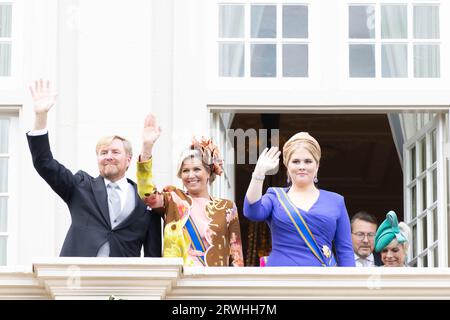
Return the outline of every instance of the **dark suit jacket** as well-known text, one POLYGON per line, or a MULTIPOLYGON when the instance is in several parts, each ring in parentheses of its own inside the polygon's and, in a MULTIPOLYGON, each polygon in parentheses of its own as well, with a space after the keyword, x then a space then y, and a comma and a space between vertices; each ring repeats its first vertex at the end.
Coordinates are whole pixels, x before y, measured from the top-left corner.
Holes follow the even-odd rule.
POLYGON ((60 256, 95 257, 100 247, 108 240, 110 245, 110 257, 139 257, 143 245, 144 247, 144 256, 149 257, 161 257, 161 219, 159 215, 150 212, 137 193, 137 188, 135 183, 128 179, 135 189, 136 206, 128 217, 113 229, 111 228, 107 200, 107 193, 103 177, 94 178, 82 170, 74 174, 53 158, 50 148, 48 134, 40 136, 27 136, 34 166, 39 174, 61 198, 65 201, 69 208, 72 222, 65 239, 60 256))
POLYGON ((374 262, 375 266, 383 266, 383 263, 382 263, 380 254, 374 251, 373 253, 374 257, 374 262))

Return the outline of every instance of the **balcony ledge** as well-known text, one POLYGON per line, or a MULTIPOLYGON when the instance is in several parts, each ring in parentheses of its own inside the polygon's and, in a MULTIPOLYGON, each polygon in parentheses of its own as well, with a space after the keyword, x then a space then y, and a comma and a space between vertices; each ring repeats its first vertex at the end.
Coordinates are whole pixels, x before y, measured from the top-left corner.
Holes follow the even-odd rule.
POLYGON ((224 268, 182 267, 182 259, 166 258, 77 258, 43 258, 35 259, 31 268, 21 267, 0 267, 0 299, 96 299, 105 300, 112 296, 122 299, 184 300, 193 299, 205 300, 212 299, 249 299, 253 300, 275 299, 446 299, 450 296, 450 269, 446 268, 336 268, 290 267, 264 268, 253 267, 237 268, 224 268))

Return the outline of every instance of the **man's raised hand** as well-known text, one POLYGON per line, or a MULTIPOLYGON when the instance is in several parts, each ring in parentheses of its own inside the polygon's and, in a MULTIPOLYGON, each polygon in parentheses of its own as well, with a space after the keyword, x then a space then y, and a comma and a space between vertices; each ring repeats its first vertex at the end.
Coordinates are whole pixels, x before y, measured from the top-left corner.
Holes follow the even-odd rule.
POLYGON ((34 81, 34 85, 30 85, 29 87, 31 94, 34 107, 34 112, 37 114, 47 113, 52 107, 55 103, 57 95, 54 91, 49 80, 45 81, 41 79, 34 81))

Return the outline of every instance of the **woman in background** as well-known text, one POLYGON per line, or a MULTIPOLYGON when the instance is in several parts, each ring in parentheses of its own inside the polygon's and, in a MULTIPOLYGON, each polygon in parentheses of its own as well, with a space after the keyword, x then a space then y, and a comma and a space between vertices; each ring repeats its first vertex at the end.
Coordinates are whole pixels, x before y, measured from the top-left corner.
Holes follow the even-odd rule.
POLYGON ((402 222, 398 223, 397 215, 394 211, 387 212, 386 218, 377 230, 375 238, 375 252, 381 252, 381 259, 385 267, 406 267, 407 252, 409 246, 410 228, 406 223, 402 222))

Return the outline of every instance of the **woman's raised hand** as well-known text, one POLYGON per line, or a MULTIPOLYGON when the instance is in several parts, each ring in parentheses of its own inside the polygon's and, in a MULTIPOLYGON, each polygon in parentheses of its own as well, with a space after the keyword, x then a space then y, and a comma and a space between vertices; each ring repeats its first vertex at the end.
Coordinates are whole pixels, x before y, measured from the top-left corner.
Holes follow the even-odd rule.
POLYGON ((155 115, 154 115, 150 113, 146 117, 144 122, 143 133, 143 142, 146 143, 153 145, 159 137, 161 133, 161 129, 157 123, 155 115))
POLYGON ((273 171, 277 169, 279 164, 279 159, 281 152, 280 152, 278 147, 272 147, 270 149, 266 148, 265 148, 259 157, 256 164, 254 172, 259 175, 264 175, 268 174, 273 173, 273 171))

